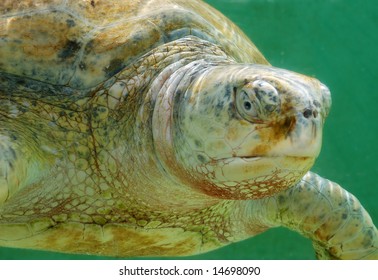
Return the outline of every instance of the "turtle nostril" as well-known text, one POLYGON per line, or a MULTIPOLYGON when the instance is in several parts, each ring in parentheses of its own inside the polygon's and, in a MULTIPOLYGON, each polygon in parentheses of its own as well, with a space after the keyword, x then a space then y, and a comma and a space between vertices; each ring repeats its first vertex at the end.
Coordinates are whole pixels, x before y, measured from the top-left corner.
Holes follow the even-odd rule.
MULTIPOLYGON (((306 118, 310 118, 313 114, 313 111, 311 109, 307 109, 303 112, 303 116, 306 118)), ((315 111, 314 113, 314 118, 315 116, 315 111)))
POLYGON ((303 112, 303 116, 306 118, 311 118, 312 115, 315 118, 317 118, 318 115, 318 111, 317 110, 305 109, 303 112))

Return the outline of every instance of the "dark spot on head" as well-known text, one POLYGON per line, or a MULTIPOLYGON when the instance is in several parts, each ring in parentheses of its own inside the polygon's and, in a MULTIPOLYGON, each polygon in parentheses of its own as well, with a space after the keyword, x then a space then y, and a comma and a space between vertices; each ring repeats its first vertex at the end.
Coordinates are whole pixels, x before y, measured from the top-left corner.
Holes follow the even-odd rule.
POLYGON ((345 213, 342 214, 342 218, 343 220, 347 219, 348 215, 345 213))
POLYGON ((66 22, 67 26, 70 27, 74 27, 76 25, 75 21, 71 19, 67 19, 66 22))
POLYGON ((257 99, 261 101, 262 98, 260 89, 256 88, 254 88, 254 92, 256 97, 257 97, 257 99))
POLYGON ((86 44, 85 48, 85 52, 88 53, 92 50, 94 43, 94 42, 95 41, 91 40, 86 44))
MULTIPOLYGON (((174 94, 173 105, 174 103, 173 107, 177 106, 175 105, 180 106, 178 105, 182 99, 182 91, 181 89, 177 89, 176 92, 175 96, 174 94)), ((179 120, 179 110, 173 110, 173 118, 175 121, 179 120)))
POLYGON ((90 3, 93 8, 95 7, 95 1, 94 0, 90 0, 92 1, 90 3))
POLYGON ((242 117, 238 114, 237 113, 236 108, 234 102, 230 102, 230 105, 228 109, 228 112, 230 119, 242 119, 242 117))
POLYGON ((266 111, 269 112, 273 112, 276 107, 277 106, 271 105, 266 105, 265 108, 266 111))
POLYGON ((215 107, 215 111, 217 116, 219 116, 220 112, 223 110, 224 106, 224 101, 220 101, 220 103, 219 101, 215 107))
MULTIPOLYGON (((228 84, 225 88, 225 96, 224 94, 225 100, 229 100, 231 97, 231 89, 229 85, 228 84)), ((236 89, 234 86, 234 90, 236 89)))
POLYGON ((81 44, 75 41, 68 40, 65 45, 63 49, 59 52, 58 57, 62 59, 62 60, 70 58, 74 56, 80 50, 81 46, 81 44))
POLYGON ((105 70, 103 70, 106 74, 107 77, 111 77, 122 70, 124 66, 123 63, 124 62, 120 59, 116 58, 116 59, 111 60, 108 66, 103 69, 105 70))
POLYGON ((79 65, 79 69, 84 70, 86 70, 86 64, 84 62, 80 62, 79 65))
POLYGON ((321 106, 321 104, 316 100, 314 100, 313 103, 314 106, 318 108, 322 107, 321 106))

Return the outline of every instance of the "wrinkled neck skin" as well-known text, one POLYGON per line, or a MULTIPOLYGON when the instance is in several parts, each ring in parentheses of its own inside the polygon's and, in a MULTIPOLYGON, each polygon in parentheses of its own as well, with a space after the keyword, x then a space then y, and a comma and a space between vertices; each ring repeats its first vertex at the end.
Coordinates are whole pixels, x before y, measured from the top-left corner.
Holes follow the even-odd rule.
POLYGON ((206 194, 185 186, 185 182, 165 168, 156 152, 156 144, 152 129, 154 112, 158 95, 176 95, 180 88, 184 88, 189 80, 199 75, 192 70, 196 69, 200 72, 214 64, 227 64, 232 62, 222 50, 213 44, 194 37, 187 37, 158 47, 151 51, 110 79, 90 89, 81 90, 63 86, 50 85, 9 75, 2 77, 0 97, 0 180, 0 203, 7 203, 15 207, 20 205, 19 201, 33 193, 40 200, 41 208, 52 199, 71 201, 84 196, 89 203, 112 197, 120 202, 116 208, 120 210, 131 205, 141 205, 155 209, 186 209, 202 207, 216 203, 217 199, 211 199, 206 194))
MULTIPOLYGON (((143 180, 143 185, 132 184, 138 188, 131 189, 136 197, 153 207, 179 210, 180 209, 188 210, 192 208, 200 208, 209 206, 219 202, 219 198, 210 196, 194 187, 197 183, 190 170, 183 169, 175 151, 177 142, 180 131, 175 131, 172 125, 176 120, 179 108, 173 104, 180 101, 186 91, 193 81, 201 77, 204 72, 218 65, 229 65, 236 62, 229 58, 217 46, 196 39, 185 41, 191 52, 184 52, 172 58, 172 63, 168 65, 151 81, 150 88, 147 93, 139 103, 142 105, 138 110, 135 126, 135 137, 140 141, 135 149, 129 151, 141 159, 134 165, 137 172, 133 175, 135 182, 143 180), (144 179, 140 180, 141 175, 144 179)), ((178 44, 176 48, 183 48, 178 44)))

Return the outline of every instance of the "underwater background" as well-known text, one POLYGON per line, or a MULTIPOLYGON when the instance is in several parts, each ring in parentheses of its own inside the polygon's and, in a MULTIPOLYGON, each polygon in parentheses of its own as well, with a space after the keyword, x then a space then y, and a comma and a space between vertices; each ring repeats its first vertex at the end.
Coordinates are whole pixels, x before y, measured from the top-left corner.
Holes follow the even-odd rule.
MULTIPOLYGON (((312 170, 324 177, 338 183, 358 198, 370 214, 374 222, 378 226, 378 49, 378 6, 375 0, 355 1, 351 0, 207 0, 207 2, 222 12, 241 28, 252 40, 272 65, 302 73, 319 79, 331 89, 333 104, 324 129, 322 152, 312 170)), ((291 231, 283 228, 275 228, 250 239, 205 254, 177 259, 314 259, 315 255, 310 241, 291 231)), ((0 259, 109 259, 104 257, 64 254, 20 249, 0 248, 0 259)))

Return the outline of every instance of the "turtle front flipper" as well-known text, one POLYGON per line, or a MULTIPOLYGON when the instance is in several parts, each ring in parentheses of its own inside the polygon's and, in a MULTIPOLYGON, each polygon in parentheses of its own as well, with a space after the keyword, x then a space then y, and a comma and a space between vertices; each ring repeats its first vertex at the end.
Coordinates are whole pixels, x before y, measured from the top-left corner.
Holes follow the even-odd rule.
POLYGON ((256 200, 251 203, 252 211, 264 223, 270 226, 284 226, 296 231, 312 240, 316 251, 317 258, 322 259, 378 259, 378 232, 369 215, 357 199, 352 195, 335 183, 325 179, 309 171, 297 185, 272 197, 260 200, 256 200))

